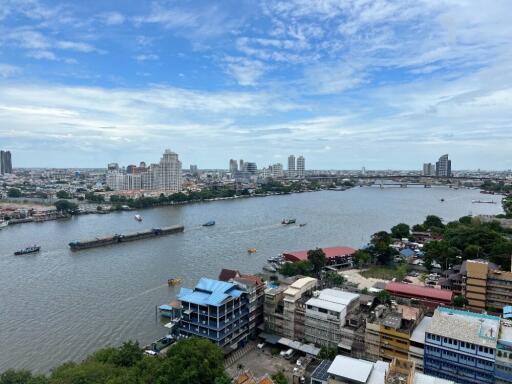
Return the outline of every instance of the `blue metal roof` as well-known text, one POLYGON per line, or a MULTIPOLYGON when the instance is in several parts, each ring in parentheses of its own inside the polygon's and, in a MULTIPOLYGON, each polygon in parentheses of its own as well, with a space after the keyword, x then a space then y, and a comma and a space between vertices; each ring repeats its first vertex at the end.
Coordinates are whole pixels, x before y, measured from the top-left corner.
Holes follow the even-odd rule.
POLYGON ((160 305, 159 308, 161 310, 173 310, 173 307, 169 305, 165 304, 164 305, 160 305))
POLYGON ((404 249, 400 251, 400 254, 405 257, 412 257, 414 255, 414 251, 412 249, 408 248, 404 248, 404 249))
POLYGON ((202 277, 193 290, 186 288, 181 288, 178 299, 184 302, 188 302, 200 305, 208 305, 219 306, 227 299, 231 297, 238 298, 243 292, 238 289, 236 284, 231 283, 202 277))

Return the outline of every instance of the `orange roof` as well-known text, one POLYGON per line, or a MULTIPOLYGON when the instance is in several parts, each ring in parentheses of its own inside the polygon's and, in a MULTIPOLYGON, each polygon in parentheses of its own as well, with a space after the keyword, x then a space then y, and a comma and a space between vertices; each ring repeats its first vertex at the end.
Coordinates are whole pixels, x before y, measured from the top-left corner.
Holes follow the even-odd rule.
POLYGON ((257 384, 256 381, 252 375, 249 371, 245 371, 241 373, 234 379, 234 384, 257 384))
POLYGON ((420 298, 447 302, 451 302, 453 294, 453 292, 449 290, 417 286, 418 285, 400 283, 396 282, 391 282, 386 284, 385 290, 392 294, 402 295, 410 297, 420 298))

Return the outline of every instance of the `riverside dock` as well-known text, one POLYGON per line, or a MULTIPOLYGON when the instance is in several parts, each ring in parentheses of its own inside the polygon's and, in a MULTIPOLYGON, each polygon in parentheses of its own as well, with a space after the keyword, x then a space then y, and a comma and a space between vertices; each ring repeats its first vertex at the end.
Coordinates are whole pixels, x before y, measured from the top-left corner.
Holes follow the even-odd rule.
POLYGON ((166 235, 182 232, 184 231, 184 225, 177 225, 168 227, 148 229, 144 231, 128 234, 118 234, 102 237, 98 237, 88 240, 70 242, 69 247, 73 250, 79 250, 104 246, 121 243, 138 240, 159 237, 166 235))

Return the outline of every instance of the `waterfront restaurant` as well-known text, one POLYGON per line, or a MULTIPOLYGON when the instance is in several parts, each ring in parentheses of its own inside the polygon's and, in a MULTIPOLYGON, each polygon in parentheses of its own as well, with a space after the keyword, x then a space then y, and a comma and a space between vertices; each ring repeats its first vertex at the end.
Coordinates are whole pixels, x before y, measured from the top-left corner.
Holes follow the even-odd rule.
MULTIPOLYGON (((322 248, 326 256, 328 266, 343 268, 352 266, 352 255, 357 251, 350 247, 340 246, 335 247, 328 247, 322 248)), ((302 251, 286 251, 282 254, 285 260, 291 262, 296 262, 300 261, 307 260, 307 249, 302 251)))

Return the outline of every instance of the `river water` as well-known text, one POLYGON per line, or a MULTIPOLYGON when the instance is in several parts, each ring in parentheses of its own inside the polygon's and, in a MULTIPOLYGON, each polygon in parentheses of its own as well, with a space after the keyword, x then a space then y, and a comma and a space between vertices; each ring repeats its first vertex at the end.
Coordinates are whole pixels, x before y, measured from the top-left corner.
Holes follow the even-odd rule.
POLYGON ((259 272, 268 258, 286 250, 310 249, 319 246, 344 245, 358 247, 367 242, 371 234, 379 230, 388 230, 399 221, 414 224, 423 221, 427 214, 436 214, 448 221, 469 214, 493 214, 501 212, 500 197, 490 196, 499 204, 472 204, 472 200, 483 198, 477 190, 438 188, 390 188, 362 187, 343 192, 327 191, 260 198, 230 200, 101 215, 80 216, 68 220, 10 226, 0 232, 0 372, 10 367, 30 369, 43 372, 68 360, 79 360, 101 347, 119 344, 126 340, 136 339, 143 345, 164 335, 167 331, 156 319, 156 305, 171 302, 179 288, 169 288, 166 284, 167 279, 174 276, 184 277, 184 286, 193 286, 200 276, 217 277, 221 267, 239 269, 245 272, 259 272), (72 253, 67 245, 70 241, 117 233, 123 233, 173 224, 185 224, 185 233, 72 253), (42 250, 38 255, 12 256, 15 250, 33 244, 41 244, 42 250), (286 217, 296 217, 298 222, 307 222, 307 226, 282 226, 279 221, 286 217), (213 227, 202 227, 201 224, 212 219, 218 223, 213 227), (133 219, 137 212, 145 219, 141 224, 133 219), (257 247, 257 254, 247 254, 247 248, 257 247))

